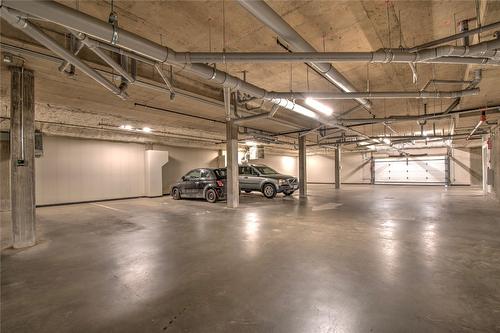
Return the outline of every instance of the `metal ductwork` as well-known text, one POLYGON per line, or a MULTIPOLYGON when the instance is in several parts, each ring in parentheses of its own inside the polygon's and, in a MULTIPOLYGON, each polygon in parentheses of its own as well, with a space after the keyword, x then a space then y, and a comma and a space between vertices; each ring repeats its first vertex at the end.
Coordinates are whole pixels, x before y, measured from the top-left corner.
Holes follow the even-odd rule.
MULTIPOLYGON (((263 1, 259 0, 238 0, 240 5, 271 29, 287 42, 292 51, 305 52, 316 52, 315 48, 300 36, 288 23, 263 1)), ((313 62, 308 62, 308 64, 329 81, 345 92, 356 92, 355 88, 348 80, 329 63, 313 62)), ((359 98, 356 100, 367 108, 371 108, 371 103, 367 100, 363 98, 359 98)))

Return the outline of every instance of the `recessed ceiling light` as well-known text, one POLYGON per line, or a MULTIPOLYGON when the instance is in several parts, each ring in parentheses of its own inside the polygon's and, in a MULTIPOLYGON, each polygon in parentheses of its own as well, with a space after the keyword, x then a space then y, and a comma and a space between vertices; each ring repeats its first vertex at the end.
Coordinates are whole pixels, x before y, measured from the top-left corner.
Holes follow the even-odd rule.
POLYGON ((333 112, 333 109, 326 105, 312 98, 309 97, 305 99, 305 103, 313 108, 318 111, 328 116, 331 116, 333 112))

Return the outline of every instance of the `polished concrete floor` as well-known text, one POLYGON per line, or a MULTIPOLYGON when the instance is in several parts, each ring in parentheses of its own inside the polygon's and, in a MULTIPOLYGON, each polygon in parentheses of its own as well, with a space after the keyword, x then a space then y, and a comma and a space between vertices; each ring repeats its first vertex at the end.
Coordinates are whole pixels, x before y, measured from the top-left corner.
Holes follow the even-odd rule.
POLYGON ((1 332, 362 332, 500 332, 500 204, 468 188, 385 186, 346 186, 339 192, 326 185, 311 186, 308 200, 278 197, 270 201, 258 195, 242 195, 242 207, 237 210, 226 209, 224 203, 212 204, 197 200, 175 201, 169 198, 137 199, 38 208, 39 245, 25 250, 2 250, 1 309, 1 332))

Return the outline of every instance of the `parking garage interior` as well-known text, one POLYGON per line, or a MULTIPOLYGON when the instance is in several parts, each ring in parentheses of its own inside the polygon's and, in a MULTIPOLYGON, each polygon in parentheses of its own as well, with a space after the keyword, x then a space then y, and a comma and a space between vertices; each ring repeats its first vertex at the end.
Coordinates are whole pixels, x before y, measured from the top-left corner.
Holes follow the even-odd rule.
POLYGON ((1 0, 1 57, 0 102, 1 332, 496 332, 500 330, 500 4, 499 0, 420 1, 313 1, 237 0, 177 1, 95 0, 89 1, 1 0))

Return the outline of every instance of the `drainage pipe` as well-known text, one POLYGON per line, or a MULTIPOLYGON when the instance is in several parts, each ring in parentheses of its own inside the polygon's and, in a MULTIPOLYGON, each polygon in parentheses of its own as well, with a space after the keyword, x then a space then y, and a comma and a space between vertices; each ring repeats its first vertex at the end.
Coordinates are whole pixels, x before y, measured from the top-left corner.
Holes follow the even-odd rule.
POLYGON ((20 29, 28 35, 42 44, 50 50, 68 62, 72 64, 90 77, 122 99, 125 99, 127 96, 126 92, 121 90, 83 62, 81 60, 61 46, 38 28, 24 19, 11 14, 5 6, 1 6, 2 17, 10 24, 15 27, 20 29))
MULTIPOLYGON (((263 0, 238 0, 239 4, 264 24, 270 28, 289 44, 291 51, 308 52, 316 52, 316 49, 310 44, 297 32, 279 15, 269 6, 263 0)), ((356 92, 355 88, 346 78, 329 63, 319 62, 308 62, 308 64, 325 78, 343 91, 346 92, 356 92)), ((371 109, 371 102, 363 98, 358 98, 357 101, 368 109, 371 109)))

